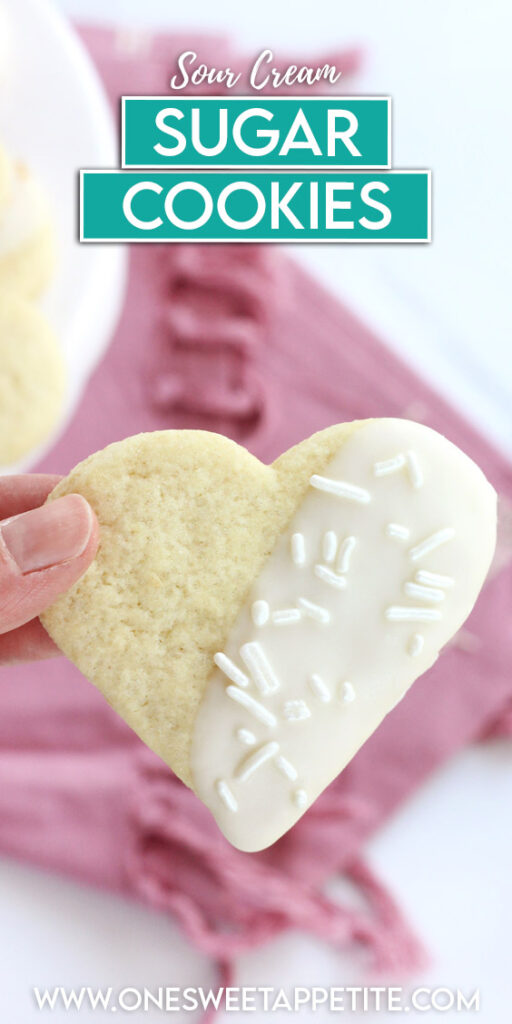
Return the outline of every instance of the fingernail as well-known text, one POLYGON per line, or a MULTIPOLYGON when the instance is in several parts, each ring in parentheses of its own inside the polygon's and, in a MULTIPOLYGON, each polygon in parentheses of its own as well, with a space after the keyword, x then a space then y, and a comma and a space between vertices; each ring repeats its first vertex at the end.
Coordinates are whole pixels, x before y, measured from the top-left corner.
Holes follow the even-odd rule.
POLYGON ((0 524, 0 532, 7 550, 23 574, 51 567, 76 558, 83 553, 90 539, 93 527, 93 517, 91 507, 81 495, 73 494, 58 499, 43 506, 7 520, 0 524))

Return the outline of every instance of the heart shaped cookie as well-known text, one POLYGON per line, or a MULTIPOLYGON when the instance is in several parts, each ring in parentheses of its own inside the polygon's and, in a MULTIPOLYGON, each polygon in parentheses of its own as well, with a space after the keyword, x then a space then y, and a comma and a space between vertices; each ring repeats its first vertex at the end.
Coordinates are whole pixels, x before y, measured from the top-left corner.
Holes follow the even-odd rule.
POLYGON ((232 844, 250 852, 269 846, 291 826, 346 764, 466 619, 482 586, 496 543, 496 494, 476 465, 456 447, 431 429, 400 419, 363 421, 331 427, 293 448, 268 468, 234 443, 218 435, 192 431, 160 432, 132 437, 88 458, 57 487, 51 498, 77 491, 94 507, 102 529, 98 555, 84 577, 44 615, 43 622, 52 637, 134 729, 203 800, 232 844))

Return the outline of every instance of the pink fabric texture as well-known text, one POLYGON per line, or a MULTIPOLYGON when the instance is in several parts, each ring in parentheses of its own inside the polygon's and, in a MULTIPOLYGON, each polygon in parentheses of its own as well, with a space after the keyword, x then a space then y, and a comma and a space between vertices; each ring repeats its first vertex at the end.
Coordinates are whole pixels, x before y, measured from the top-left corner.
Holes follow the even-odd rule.
MULTIPOLYGON (((0 691, 0 851, 135 897, 179 919, 190 939, 222 965, 227 978, 234 956, 292 927, 305 929, 339 946, 356 943, 372 954, 374 966, 394 971, 419 965, 422 953, 395 905, 363 863, 364 841, 430 773, 463 746, 487 733, 510 729, 512 633, 506 627, 512 608, 509 543, 503 540, 496 567, 467 626, 426 676, 420 679, 347 768, 290 833, 264 854, 246 855, 232 849, 220 835, 208 812, 112 711, 97 691, 65 660, 3 670, 0 691), (325 881, 342 872, 363 895, 363 908, 340 904, 326 894, 325 881)), ((41 469, 63 473, 93 451, 135 432, 173 427, 213 429, 230 435, 266 462, 316 430, 339 421, 376 416, 408 416, 430 424, 458 444, 481 465, 507 505, 512 501, 512 468, 464 420, 391 354, 355 317, 277 248, 253 246, 151 246, 133 246, 125 308, 110 350, 92 378, 74 420, 41 469)), ((223 40, 137 37, 89 29, 83 32, 116 107, 121 93, 164 93, 179 50, 195 49, 205 61, 221 66, 243 64, 223 40)), ((346 55, 347 69, 354 66, 354 54, 346 55)))

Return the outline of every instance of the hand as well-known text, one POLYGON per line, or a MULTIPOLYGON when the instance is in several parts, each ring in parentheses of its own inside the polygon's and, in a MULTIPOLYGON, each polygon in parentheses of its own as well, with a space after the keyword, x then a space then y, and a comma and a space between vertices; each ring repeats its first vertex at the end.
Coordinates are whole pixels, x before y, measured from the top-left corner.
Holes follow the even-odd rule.
POLYGON ((87 501, 81 495, 67 495, 44 506, 48 495, 60 480, 57 476, 34 474, 0 478, 0 665, 56 656, 61 652, 47 634, 37 616, 75 583, 86 570, 96 554, 99 537, 97 520, 87 501))

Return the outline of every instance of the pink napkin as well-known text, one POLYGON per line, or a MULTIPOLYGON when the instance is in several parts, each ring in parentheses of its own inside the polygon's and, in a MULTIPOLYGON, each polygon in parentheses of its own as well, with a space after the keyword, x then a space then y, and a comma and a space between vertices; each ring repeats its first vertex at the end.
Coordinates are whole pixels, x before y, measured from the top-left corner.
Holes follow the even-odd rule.
MULTIPOLYGON (((483 735, 511 729, 512 677, 510 538, 502 538, 495 569, 467 625, 429 673, 419 681, 342 774, 289 834, 267 852, 250 856, 231 849, 199 802, 118 718, 95 689, 65 660, 4 670, 0 694, 0 851, 123 892, 177 916, 191 939, 226 967, 235 955, 291 927, 304 928, 338 945, 359 944, 372 954, 375 965, 394 970, 419 964, 420 951, 397 908, 361 860, 364 841, 433 770, 460 748, 483 735), (337 904, 324 891, 327 878, 343 871, 364 897, 362 910, 337 904)), ((429 423, 458 444, 480 464, 497 489, 506 509, 512 507, 512 469, 463 419, 391 354, 352 314, 274 246, 133 246, 126 304, 113 344, 94 376, 66 434, 40 468, 64 473, 90 452, 137 431, 169 427, 196 427, 221 431, 245 444, 265 462, 316 430, 338 421, 375 416, 406 416, 429 423)), ((137 37, 88 29, 83 34, 116 105, 120 93, 164 93, 176 53, 195 48, 208 63, 237 63, 225 41, 137 37)))

